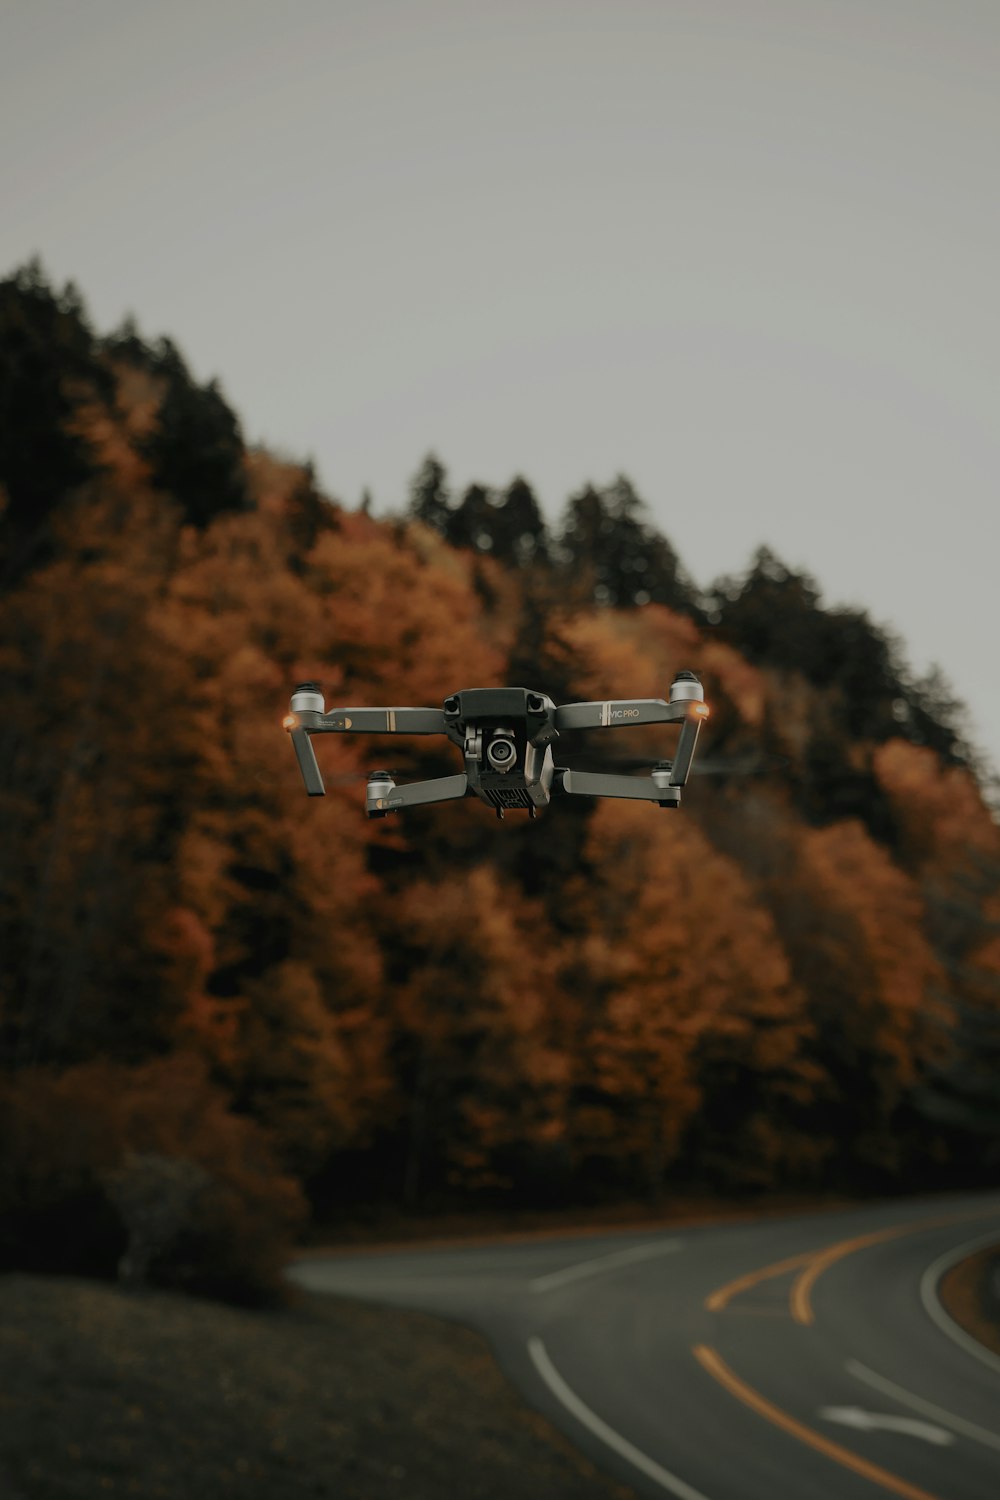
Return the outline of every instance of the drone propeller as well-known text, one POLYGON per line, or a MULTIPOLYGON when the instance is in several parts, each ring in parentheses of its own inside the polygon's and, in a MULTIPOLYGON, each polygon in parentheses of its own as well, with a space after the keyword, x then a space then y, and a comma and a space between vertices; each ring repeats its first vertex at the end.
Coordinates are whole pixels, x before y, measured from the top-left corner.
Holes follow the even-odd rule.
POLYGON ((390 769, 382 768, 370 770, 357 769, 341 773, 327 774, 324 778, 328 786, 345 786, 363 784, 373 780, 381 780, 386 779, 396 781, 406 779, 417 774, 412 767, 406 768, 399 767, 390 769))
MULTIPOLYGON (((696 759, 690 769, 690 774, 698 776, 737 776, 760 775, 779 769, 788 762, 778 759, 746 756, 727 758, 721 757, 696 759)), ((626 770, 633 771, 671 768, 670 760, 651 761, 650 757, 612 758, 583 756, 580 761, 589 769, 600 770, 626 770)))

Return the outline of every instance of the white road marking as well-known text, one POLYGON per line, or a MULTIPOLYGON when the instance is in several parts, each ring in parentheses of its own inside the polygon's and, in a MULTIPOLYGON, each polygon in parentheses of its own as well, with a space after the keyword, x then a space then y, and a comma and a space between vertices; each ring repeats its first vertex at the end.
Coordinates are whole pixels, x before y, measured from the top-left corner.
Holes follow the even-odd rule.
POLYGON ((885 1430, 897 1432, 923 1439, 939 1446, 951 1445, 954 1441, 954 1435, 940 1426, 914 1418, 898 1417, 888 1414, 869 1412, 856 1407, 822 1407, 817 1414, 825 1420, 863 1431, 885 1430))
POLYGON ((873 1388, 958 1433, 1000 1451, 1000 1436, 968 1420, 951 1413, 899 1386, 889 1379, 870 1370, 856 1360, 851 1359, 846 1362, 846 1369, 857 1378, 873 1388))
POLYGON ((622 1436, 587 1406, 566 1383, 553 1364, 540 1337, 532 1336, 528 1341, 528 1350, 537 1371, 551 1392, 569 1412, 593 1434, 647 1477, 681 1500, 707 1500, 702 1493, 668 1471, 622 1436))
POLYGON ((977 1249, 1000 1242, 1000 1227, 995 1227, 991 1232, 942 1255, 926 1270, 921 1280, 920 1295, 925 1310, 938 1327, 959 1346, 996 1372, 1000 1374, 1000 1356, 985 1347, 958 1325, 945 1310, 937 1295, 937 1285, 946 1272, 977 1249))
POLYGON ((533 1279, 529 1284, 529 1290, 533 1293, 543 1293, 578 1280, 612 1271, 619 1267, 657 1257, 681 1249, 681 1241, 671 1240, 650 1245, 642 1245, 604 1255, 533 1279))

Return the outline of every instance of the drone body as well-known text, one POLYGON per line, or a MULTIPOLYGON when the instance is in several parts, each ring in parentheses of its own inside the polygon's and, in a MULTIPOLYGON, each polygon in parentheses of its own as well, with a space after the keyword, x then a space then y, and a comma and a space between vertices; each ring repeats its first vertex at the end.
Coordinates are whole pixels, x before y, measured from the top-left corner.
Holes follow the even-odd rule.
POLYGON ((664 808, 677 806, 693 760, 701 723, 708 714, 700 681, 692 672, 680 672, 671 685, 670 698, 555 704, 547 694, 519 687, 465 689, 445 699, 442 708, 342 708, 326 712, 323 696, 315 683, 303 683, 295 690, 284 726, 290 734, 308 794, 324 795, 325 789, 311 742, 312 734, 332 732, 407 734, 443 734, 463 752, 463 773, 398 787, 388 772, 372 771, 366 787, 366 813, 372 819, 400 809, 475 795, 502 817, 508 809, 524 809, 531 815, 560 795, 605 796, 650 801, 664 808), (661 761, 644 777, 582 772, 554 764, 553 747, 562 732, 663 723, 681 725, 673 762, 661 761))

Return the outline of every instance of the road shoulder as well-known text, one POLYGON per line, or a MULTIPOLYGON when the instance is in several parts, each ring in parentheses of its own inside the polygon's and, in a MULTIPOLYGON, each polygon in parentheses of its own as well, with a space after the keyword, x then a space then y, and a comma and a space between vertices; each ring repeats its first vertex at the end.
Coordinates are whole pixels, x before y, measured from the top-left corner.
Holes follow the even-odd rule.
POLYGON ((964 1331, 994 1353, 1000 1354, 1000 1246, 989 1246, 981 1249, 955 1265, 944 1275, 938 1288, 938 1295, 945 1310, 964 1331))

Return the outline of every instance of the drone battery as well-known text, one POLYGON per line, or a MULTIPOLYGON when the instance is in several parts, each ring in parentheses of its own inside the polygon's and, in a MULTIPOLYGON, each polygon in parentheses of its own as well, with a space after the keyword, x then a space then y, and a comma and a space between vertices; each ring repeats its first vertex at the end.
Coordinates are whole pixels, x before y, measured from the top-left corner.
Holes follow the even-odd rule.
POLYGON ((524 721, 527 715, 544 718, 546 707, 543 695, 523 688, 490 688, 465 690, 455 694, 445 701, 445 716, 465 722, 487 722, 524 721))

